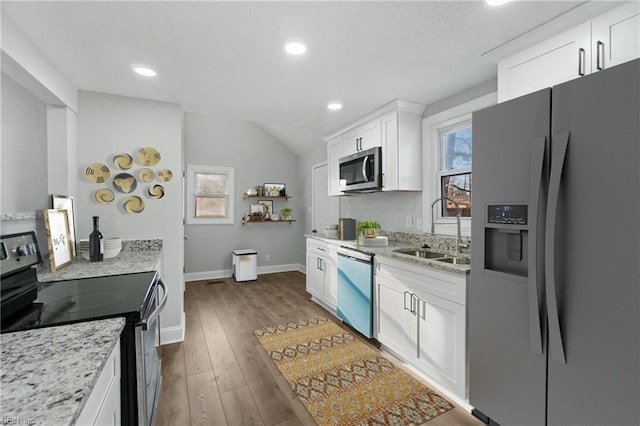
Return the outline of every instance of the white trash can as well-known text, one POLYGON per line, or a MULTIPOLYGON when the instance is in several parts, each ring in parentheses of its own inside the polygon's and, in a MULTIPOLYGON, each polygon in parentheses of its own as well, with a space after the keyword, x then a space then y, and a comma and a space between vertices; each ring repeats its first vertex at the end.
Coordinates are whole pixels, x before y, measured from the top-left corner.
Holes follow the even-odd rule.
POLYGON ((238 250, 234 250, 232 253, 233 275, 236 282, 257 280, 257 251, 253 249, 242 249, 238 250))

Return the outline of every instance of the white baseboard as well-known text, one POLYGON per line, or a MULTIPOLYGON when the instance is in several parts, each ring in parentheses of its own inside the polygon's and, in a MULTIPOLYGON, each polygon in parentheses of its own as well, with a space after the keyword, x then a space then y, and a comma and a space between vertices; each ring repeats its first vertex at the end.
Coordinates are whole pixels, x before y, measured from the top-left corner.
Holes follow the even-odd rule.
POLYGON ((162 345, 183 342, 185 339, 185 325, 186 323, 185 314, 183 311, 181 318, 181 325, 177 326, 161 328, 160 335, 162 345))
MULTIPOLYGON (((190 273, 185 273, 184 278, 185 282, 192 281, 196 281, 213 279, 230 278, 232 275, 232 269, 224 270, 210 271, 206 271, 190 273)), ((284 264, 280 265, 273 265, 257 267, 257 275, 284 272, 297 271, 302 273, 306 273, 305 265, 297 264, 284 264)))

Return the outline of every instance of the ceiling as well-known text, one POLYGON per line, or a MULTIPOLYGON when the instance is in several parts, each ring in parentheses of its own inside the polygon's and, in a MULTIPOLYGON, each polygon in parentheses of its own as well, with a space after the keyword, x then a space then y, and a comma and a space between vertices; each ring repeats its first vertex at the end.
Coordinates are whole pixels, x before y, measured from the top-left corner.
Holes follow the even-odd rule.
POLYGON ((427 105, 496 77, 496 64, 481 55, 583 3, 567 1, 517 2, 495 9, 477 1, 365 2, 247 2, 235 1, 93 2, 20 2, 2 1, 2 12, 18 25, 79 89, 179 103, 185 111, 216 114, 255 122, 300 156, 323 143, 322 138, 394 99, 402 99, 427 105), (306 55, 295 57, 283 53, 284 42, 291 38, 303 39, 308 48, 306 55), (138 77, 130 71, 133 63, 149 65, 159 72, 155 79, 138 77), (340 101, 345 107, 339 111, 328 111, 325 106, 332 101, 340 101))

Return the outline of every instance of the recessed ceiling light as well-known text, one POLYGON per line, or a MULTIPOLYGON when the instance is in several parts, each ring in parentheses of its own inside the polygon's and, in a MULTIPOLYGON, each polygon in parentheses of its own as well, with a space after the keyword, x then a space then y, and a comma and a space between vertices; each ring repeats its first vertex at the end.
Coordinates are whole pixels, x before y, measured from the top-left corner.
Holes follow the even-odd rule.
POLYGON ((342 104, 338 103, 331 103, 327 105, 327 108, 331 110, 338 110, 342 109, 342 104))
POLYGON ((503 5, 511 1, 512 0, 486 0, 487 5, 490 6, 495 7, 503 5))
POLYGON ((298 41, 293 41, 295 42, 288 42, 285 46, 284 48, 286 52, 292 55, 301 55, 305 53, 307 48, 306 47, 303 43, 298 41))
POLYGON ((153 77, 157 75, 157 71, 147 67, 137 66, 133 68, 134 72, 142 76, 149 77, 153 77))

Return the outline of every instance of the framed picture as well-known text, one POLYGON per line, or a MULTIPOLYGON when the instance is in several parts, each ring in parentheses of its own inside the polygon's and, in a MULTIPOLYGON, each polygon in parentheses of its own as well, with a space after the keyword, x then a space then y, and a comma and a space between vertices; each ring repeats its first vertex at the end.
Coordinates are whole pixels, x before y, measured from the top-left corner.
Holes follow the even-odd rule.
POLYGON ((76 246, 75 223, 74 201, 73 197, 58 195, 52 195, 51 197, 52 201, 51 205, 52 209, 63 210, 67 211, 67 215, 69 224, 70 241, 72 248, 72 253, 74 257, 77 255, 76 246))
POLYGON ((256 213, 263 214, 264 212, 264 208, 262 204, 251 204, 251 209, 250 213, 256 213))
POLYGON ((63 267, 72 263, 74 259, 72 255, 68 217, 66 210, 49 209, 44 211, 45 228, 47 236, 48 249, 51 271, 54 272, 63 267))
POLYGON ((273 212, 273 201, 271 200, 258 200, 258 203, 264 206, 267 206, 268 210, 265 211, 265 213, 272 214, 273 212))
POLYGON ((263 187, 264 187, 263 195, 266 196, 284 196, 286 195, 286 191, 285 184, 279 183, 264 183, 263 187))

